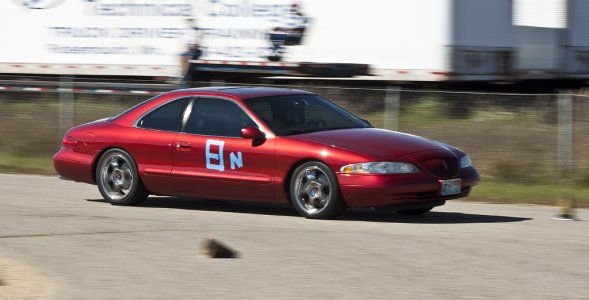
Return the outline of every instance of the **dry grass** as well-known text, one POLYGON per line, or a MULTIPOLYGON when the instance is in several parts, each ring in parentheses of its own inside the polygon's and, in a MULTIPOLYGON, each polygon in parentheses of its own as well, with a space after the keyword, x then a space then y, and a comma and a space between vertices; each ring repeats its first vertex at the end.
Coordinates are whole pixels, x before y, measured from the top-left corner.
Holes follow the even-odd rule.
MULTIPOLYGON (((15 93, 8 96, 0 93, 0 119, 3 124, 0 128, 0 154, 21 157, 41 157, 51 155, 56 152, 59 148, 64 132, 60 132, 60 121, 59 100, 56 94, 30 93, 15 93)), ((119 97, 107 95, 81 95, 76 98, 74 109, 74 117, 70 124, 76 125, 115 115, 141 101, 145 100, 144 96, 127 96, 119 97)))

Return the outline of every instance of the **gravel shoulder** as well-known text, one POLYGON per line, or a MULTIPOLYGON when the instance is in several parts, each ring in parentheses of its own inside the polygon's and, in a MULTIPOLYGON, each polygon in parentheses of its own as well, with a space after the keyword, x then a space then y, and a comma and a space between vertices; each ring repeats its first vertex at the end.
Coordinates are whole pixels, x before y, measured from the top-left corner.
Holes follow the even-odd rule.
POLYGON ((0 256, 0 299, 12 300, 47 299, 53 299, 55 286, 49 279, 39 275, 34 269, 18 261, 7 259, 0 256))

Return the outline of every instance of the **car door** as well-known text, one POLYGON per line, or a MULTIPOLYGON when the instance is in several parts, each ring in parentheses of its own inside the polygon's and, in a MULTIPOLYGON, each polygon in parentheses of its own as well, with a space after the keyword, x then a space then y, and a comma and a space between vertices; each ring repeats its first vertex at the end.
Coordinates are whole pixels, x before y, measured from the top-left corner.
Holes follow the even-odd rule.
POLYGON ((173 142, 181 128, 182 119, 185 109, 191 98, 189 97, 182 97, 182 98, 170 100, 146 113, 135 122, 132 132, 125 132, 122 130, 117 134, 124 134, 126 142, 125 146, 132 154, 136 160, 142 181, 151 193, 156 194, 163 194, 167 195, 176 193, 175 192, 171 175, 172 165, 172 156, 173 142))
POLYGON ((250 116, 234 101, 227 99, 211 97, 197 97, 189 106, 190 111, 188 119, 183 130, 176 138, 174 142, 172 176, 179 195, 198 197, 222 199, 234 199, 260 201, 272 201, 274 197, 272 181, 274 173, 274 139, 266 139, 261 143, 241 137, 241 129, 250 126, 257 126, 250 116))

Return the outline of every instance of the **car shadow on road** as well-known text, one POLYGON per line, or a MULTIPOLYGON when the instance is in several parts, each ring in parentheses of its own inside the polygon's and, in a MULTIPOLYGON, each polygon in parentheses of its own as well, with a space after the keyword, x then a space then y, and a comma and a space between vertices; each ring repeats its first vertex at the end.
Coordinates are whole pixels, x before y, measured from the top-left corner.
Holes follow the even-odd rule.
MULTIPOLYGON (((401 215, 391 211, 383 211, 366 208, 350 208, 337 220, 344 221, 379 222, 398 223, 433 224, 452 224, 475 223, 498 223, 519 222, 531 220, 533 218, 508 216, 474 214, 457 212, 446 212, 434 211, 421 215, 415 216, 401 215)), ((299 217, 294 208, 288 205, 231 201, 197 199, 193 198, 168 197, 150 197, 138 205, 140 207, 147 207, 192 210, 267 215, 299 217)), ((107 202, 102 199, 85 199, 91 202, 107 202)))
POLYGON ((435 211, 435 207, 434 210, 422 215, 401 215, 394 212, 389 212, 375 211, 371 209, 348 209, 345 215, 340 218, 343 220, 377 222, 400 223, 429 224, 455 224, 478 223, 500 223, 519 222, 531 220, 533 218, 508 216, 490 215, 475 214, 456 212, 445 212, 435 211))
MULTIPOLYGON (((151 197, 135 206, 142 207, 165 208, 191 210, 224 212, 237 213, 267 215, 298 216, 295 210, 287 204, 280 204, 256 203, 250 202, 230 201, 206 199, 194 198, 172 197, 151 197)), ((96 202, 107 202, 102 199, 86 199, 87 201, 96 202)))

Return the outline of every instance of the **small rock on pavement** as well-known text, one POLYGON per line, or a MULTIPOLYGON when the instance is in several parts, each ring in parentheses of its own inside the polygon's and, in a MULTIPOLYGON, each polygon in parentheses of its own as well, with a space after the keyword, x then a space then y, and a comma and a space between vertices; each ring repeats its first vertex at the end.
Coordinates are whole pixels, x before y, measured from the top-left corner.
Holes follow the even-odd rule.
POLYGON ((235 258, 239 257, 238 253, 234 250, 225 245, 219 241, 211 238, 203 239, 201 247, 202 253, 204 255, 211 258, 235 258))

